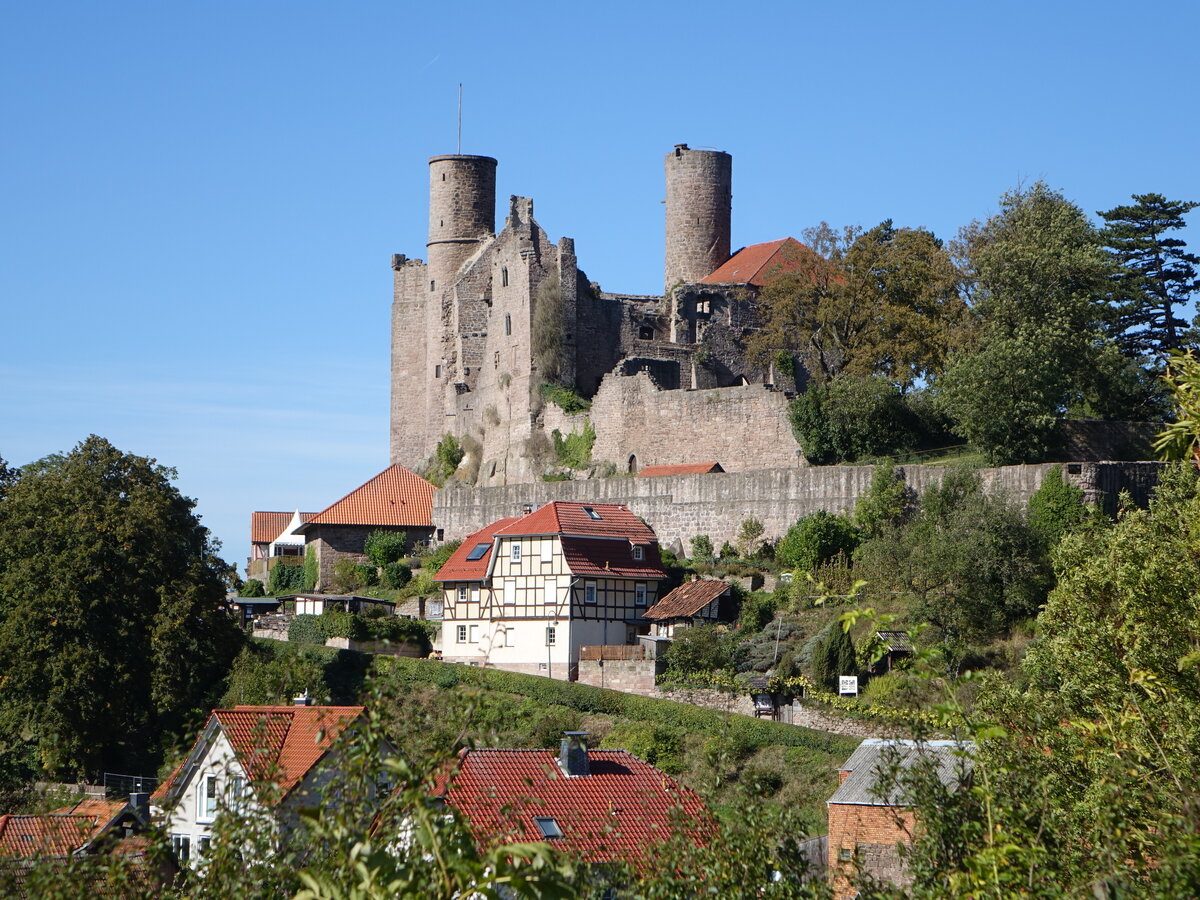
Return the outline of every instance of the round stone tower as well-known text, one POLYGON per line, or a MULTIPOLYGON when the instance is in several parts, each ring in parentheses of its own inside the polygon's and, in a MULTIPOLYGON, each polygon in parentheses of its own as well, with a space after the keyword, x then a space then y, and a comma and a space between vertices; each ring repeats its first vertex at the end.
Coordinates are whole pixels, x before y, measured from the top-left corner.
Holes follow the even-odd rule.
POLYGON ((463 262, 475 252, 481 240, 494 233, 495 217, 495 192, 497 160, 490 157, 466 155, 443 155, 430 158, 430 214, 427 259, 431 293, 439 293, 448 288, 463 262))
POLYGON ((712 150, 692 150, 685 144, 679 144, 665 159, 666 183, 666 247, 665 284, 668 291, 677 283, 693 283, 702 279, 728 260, 730 252, 731 216, 731 155, 725 152, 712 150))

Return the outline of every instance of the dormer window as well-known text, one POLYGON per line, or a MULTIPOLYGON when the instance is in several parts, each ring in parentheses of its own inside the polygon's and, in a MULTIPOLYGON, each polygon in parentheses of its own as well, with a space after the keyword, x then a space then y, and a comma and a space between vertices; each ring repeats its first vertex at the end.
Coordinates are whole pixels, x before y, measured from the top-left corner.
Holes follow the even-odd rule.
POLYGON ((644 558, 644 552, 643 547, 635 544, 632 548, 632 558, 636 561, 642 561, 644 558))
POLYGON ((543 838, 550 840, 561 839, 564 835, 554 817, 534 817, 534 822, 543 838))
POLYGON ((590 518, 597 521, 601 520, 601 516, 593 507, 589 507, 585 506, 583 510, 590 518))

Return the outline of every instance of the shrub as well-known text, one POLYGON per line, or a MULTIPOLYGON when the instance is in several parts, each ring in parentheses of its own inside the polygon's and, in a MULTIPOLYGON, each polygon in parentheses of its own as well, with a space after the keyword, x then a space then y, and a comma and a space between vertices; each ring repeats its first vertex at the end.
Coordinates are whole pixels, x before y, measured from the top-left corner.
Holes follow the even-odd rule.
POLYGON ((745 633, 756 633, 762 631, 774 618, 777 607, 776 598, 771 594, 756 592, 748 597, 742 602, 739 618, 739 628, 745 633))
POLYGON ((362 567, 351 558, 346 557, 338 560, 335 564, 331 584, 333 590, 340 593, 348 593, 361 589, 364 585, 362 574, 362 567))
POLYGON ((596 438, 596 433, 591 423, 585 420, 582 432, 578 433, 573 432, 564 437, 557 428, 552 431, 552 437, 555 454, 559 463, 573 469, 585 469, 590 464, 592 448, 596 438))
POLYGON ((322 616, 302 614, 295 616, 289 624, 288 633, 288 642, 298 643, 323 644, 329 635, 326 629, 327 625, 322 616))
POLYGON ((815 684, 836 690, 838 676, 856 674, 858 670, 853 640, 850 635, 835 623, 819 640, 813 652, 812 663, 813 680, 815 684))
POLYGON ((1063 479, 1060 465, 1049 468, 1037 491, 1031 496, 1028 505, 1028 525, 1047 549, 1054 547, 1068 531, 1082 523, 1087 517, 1087 510, 1083 503, 1083 491, 1063 479))
POLYGON ((305 561, 303 567, 303 591, 307 593, 315 590, 319 577, 319 565, 315 545, 307 545, 305 552, 305 561))
POLYGON ((461 545, 461 541, 451 541, 440 545, 429 552, 421 558, 421 567, 426 574, 431 575, 436 574, 457 548, 461 545))
POLYGON ((707 535, 697 535, 692 537, 690 542, 691 548, 691 559, 703 562, 712 562, 714 558, 714 552, 711 540, 707 535))
POLYGON ((440 488, 455 473, 465 454, 465 450, 454 435, 447 433, 439 442, 425 472, 425 478, 440 488))
POLYGON ((737 539, 740 554, 747 559, 753 558, 760 545, 765 529, 764 525, 761 520, 751 517, 741 523, 737 539))
POLYGON ((240 596, 249 598, 265 596, 265 590, 262 581, 258 579, 251 578, 244 583, 240 592, 240 596))
POLYGON ((824 385, 814 385, 792 403, 790 417, 794 434, 810 463, 821 465, 889 454, 914 448, 919 442, 919 423, 908 409, 897 387, 882 378, 839 375, 824 385))
POLYGON ((403 558, 407 540, 405 531, 393 531, 377 530, 370 533, 365 542, 364 551, 369 560, 377 567, 384 567, 403 558))
POLYGON ((722 545, 719 556, 723 560, 732 560, 738 558, 738 551, 726 540, 722 545))
POLYGON ((363 587, 371 587, 377 585, 379 581, 378 569, 373 565, 365 565, 361 564, 356 567, 357 576, 360 582, 363 587))
POLYGON ((623 749, 669 774, 678 774, 682 769, 682 755, 684 747, 684 734, 681 729, 661 725, 639 724, 620 724, 607 733, 599 745, 604 749, 623 749))
POLYGON ((682 676, 699 672, 724 671, 733 672, 738 654, 737 638, 723 626, 699 625, 676 631, 674 639, 666 652, 666 666, 672 676, 682 676))
POLYGON ((791 527, 776 548, 776 556, 788 566, 809 571, 843 553, 848 558, 860 541, 855 527, 844 517, 819 510, 809 516, 804 517, 791 527))
POLYGON ((412 575, 412 571, 410 567, 404 563, 399 561, 389 563, 383 567, 383 574, 385 585, 390 588, 395 589, 403 588, 411 579, 412 575))
POLYGON ((560 384, 542 383, 539 390, 541 397, 558 406, 567 414, 576 414, 590 410, 592 403, 573 390, 560 384))
POLYGON ((911 509, 911 496, 902 474, 896 471, 894 463, 888 461, 875 466, 869 490, 857 501, 854 512, 854 522, 867 536, 877 536, 888 526, 900 524, 911 509))
POLYGON ((277 564, 271 569, 269 581, 269 593, 274 596, 282 594, 297 593, 301 592, 304 584, 304 569, 300 566, 281 564, 277 564))

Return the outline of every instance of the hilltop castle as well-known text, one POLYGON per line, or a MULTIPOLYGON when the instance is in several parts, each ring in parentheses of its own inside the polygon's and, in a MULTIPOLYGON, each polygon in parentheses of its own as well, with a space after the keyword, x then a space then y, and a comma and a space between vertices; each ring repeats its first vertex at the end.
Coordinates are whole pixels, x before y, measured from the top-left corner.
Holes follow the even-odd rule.
POLYGON ((551 435, 596 431, 591 460, 613 471, 636 472, 647 465, 716 460, 731 471, 805 464, 787 421, 787 401, 797 388, 793 375, 750 363, 744 341, 759 325, 756 295, 767 275, 794 268, 806 250, 792 238, 730 252, 732 163, 730 154, 680 145, 666 156, 666 257, 664 294, 656 297, 605 293, 580 270, 571 237, 552 242, 534 218, 532 199, 511 196, 503 228, 495 233, 496 160, 486 156, 446 155, 431 158, 427 261, 393 255, 391 461, 412 467, 429 457, 444 434, 454 434, 468 451, 459 470, 481 486, 537 481, 554 461, 551 435), (591 401, 590 411, 570 415, 545 398, 543 384, 558 384, 591 401))

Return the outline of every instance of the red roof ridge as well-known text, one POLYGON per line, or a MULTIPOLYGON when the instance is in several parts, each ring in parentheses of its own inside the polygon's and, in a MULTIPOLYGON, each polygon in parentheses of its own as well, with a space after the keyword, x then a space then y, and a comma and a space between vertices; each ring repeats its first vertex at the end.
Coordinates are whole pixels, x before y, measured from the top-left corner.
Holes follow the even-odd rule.
POLYGON ((752 284, 760 288, 774 275, 803 270, 806 260, 824 259, 814 251, 794 238, 786 237, 781 239, 749 245, 740 249, 725 262, 699 282, 707 284, 752 284))
POLYGON ((329 524, 352 525, 416 526, 432 527, 432 505, 435 485, 401 464, 393 464, 327 507, 304 523, 298 531, 304 532, 314 525, 329 524))

